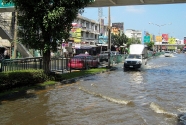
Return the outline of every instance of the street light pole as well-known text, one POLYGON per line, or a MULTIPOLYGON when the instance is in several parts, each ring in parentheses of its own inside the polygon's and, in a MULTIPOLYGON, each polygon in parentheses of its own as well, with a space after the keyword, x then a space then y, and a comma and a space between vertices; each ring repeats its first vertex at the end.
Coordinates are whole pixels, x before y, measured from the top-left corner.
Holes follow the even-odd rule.
MULTIPOLYGON (((155 25, 159 27, 159 37, 160 35, 160 28, 163 26, 167 25, 171 25, 173 23, 163 24, 161 25, 149 22, 149 24, 151 24, 155 25)), ((159 41, 159 43, 160 43, 160 42, 159 41)), ((159 47, 158 48, 159 50, 159 47)), ((161 48, 161 47, 160 46, 160 48, 161 48)))
POLYGON ((108 7, 108 52, 109 50, 108 57, 108 68, 110 68, 110 55, 111 49, 110 51, 111 47, 111 32, 110 19, 110 7, 108 7))

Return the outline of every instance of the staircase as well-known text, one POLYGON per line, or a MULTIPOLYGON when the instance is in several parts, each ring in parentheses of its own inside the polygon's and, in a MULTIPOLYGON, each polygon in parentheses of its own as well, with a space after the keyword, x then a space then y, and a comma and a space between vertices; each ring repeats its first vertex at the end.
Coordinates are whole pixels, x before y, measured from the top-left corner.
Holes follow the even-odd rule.
MULTIPOLYGON (((12 44, 13 40, 13 35, 14 37, 13 32, 14 34, 13 30, 14 32, 13 26, 11 26, 11 21, 9 20, 10 21, 5 20, 1 14, 0 15, 0 37, 3 39, 8 39, 12 44)), ((19 54, 21 54, 23 58, 28 57, 33 57, 33 56, 23 44, 19 43, 17 43, 17 51, 21 53, 19 54)))

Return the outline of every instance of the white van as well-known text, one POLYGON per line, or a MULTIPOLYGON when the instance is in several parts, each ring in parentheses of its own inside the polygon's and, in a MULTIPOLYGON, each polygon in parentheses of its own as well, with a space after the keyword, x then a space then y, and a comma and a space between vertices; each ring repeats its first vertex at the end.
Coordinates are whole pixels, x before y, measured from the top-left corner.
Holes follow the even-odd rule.
POLYGON ((127 57, 124 62, 124 69, 132 69, 130 68, 136 69, 140 68, 145 65, 147 64, 148 53, 147 52, 147 46, 142 44, 133 44, 131 45, 130 46, 129 51, 129 55, 127 57))

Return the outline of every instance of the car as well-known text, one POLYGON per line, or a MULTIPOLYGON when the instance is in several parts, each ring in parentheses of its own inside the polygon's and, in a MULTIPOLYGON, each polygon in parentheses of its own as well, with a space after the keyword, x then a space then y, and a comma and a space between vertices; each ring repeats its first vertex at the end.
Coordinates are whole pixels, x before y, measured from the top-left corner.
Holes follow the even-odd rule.
POLYGON ((72 69, 82 69, 97 68, 99 66, 99 62, 97 58, 92 56, 93 55, 85 54, 81 54, 77 55, 71 58, 68 63, 68 67, 72 69))
POLYGON ((167 57, 171 57, 172 56, 172 52, 168 51, 165 51, 164 56, 167 57))

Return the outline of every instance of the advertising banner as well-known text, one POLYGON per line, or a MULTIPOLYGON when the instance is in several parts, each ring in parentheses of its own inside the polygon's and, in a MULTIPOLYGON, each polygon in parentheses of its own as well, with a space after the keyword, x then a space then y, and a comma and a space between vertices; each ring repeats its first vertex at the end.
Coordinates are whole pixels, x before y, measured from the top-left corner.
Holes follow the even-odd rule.
POLYGON ((156 36, 156 42, 162 42, 162 36, 156 36))
POLYGON ((81 37, 82 39, 81 34, 81 28, 72 28, 70 33, 70 37, 72 38, 69 38, 75 42, 79 42, 77 43, 81 42, 81 37))
POLYGON ((150 34, 150 41, 153 41, 153 36, 154 35, 150 34))
POLYGON ((112 23, 112 26, 111 33, 113 33, 114 35, 118 35, 119 34, 122 29, 122 32, 124 28, 123 27, 124 24, 122 23, 112 23))
POLYGON ((99 38, 98 42, 101 44, 107 44, 108 42, 108 37, 106 36, 99 36, 99 38))
POLYGON ((112 27, 115 27, 119 29, 117 30, 124 30, 124 23, 120 22, 122 23, 112 23, 112 27))
POLYGON ((184 44, 186 44, 186 37, 184 37, 184 44))
POLYGON ((162 40, 163 42, 167 42, 168 40, 168 34, 162 34, 162 40))
POLYGON ((169 38, 168 40, 168 44, 176 44, 176 39, 174 38, 169 38))
POLYGON ((74 40, 74 42, 81 42, 81 37, 82 39, 81 34, 81 28, 77 28, 75 34, 76 34, 74 40))

